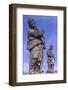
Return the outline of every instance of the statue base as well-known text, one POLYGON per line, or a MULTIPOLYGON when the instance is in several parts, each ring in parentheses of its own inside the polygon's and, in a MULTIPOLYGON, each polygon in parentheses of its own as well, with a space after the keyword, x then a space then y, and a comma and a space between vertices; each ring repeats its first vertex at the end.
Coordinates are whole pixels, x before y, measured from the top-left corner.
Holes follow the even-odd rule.
POLYGON ((57 73, 57 70, 51 70, 53 71, 48 70, 48 71, 45 72, 48 73, 57 73))
POLYGON ((30 74, 41 74, 45 72, 43 71, 35 72, 37 71, 29 73, 30 74))

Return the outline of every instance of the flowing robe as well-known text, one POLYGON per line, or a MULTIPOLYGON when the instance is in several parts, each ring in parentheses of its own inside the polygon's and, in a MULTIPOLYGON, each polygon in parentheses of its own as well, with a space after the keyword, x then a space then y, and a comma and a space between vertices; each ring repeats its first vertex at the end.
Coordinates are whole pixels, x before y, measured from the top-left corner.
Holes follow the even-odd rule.
POLYGON ((29 67, 29 73, 32 74, 41 73, 41 69, 43 58, 43 49, 45 49, 45 44, 43 34, 43 32, 38 30, 32 29, 31 28, 28 32, 28 39, 27 46, 30 53, 29 67))
POLYGON ((54 70, 54 66, 55 56, 54 58, 53 50, 49 48, 47 52, 48 59, 47 64, 48 62, 48 70, 49 72, 53 72, 54 70))

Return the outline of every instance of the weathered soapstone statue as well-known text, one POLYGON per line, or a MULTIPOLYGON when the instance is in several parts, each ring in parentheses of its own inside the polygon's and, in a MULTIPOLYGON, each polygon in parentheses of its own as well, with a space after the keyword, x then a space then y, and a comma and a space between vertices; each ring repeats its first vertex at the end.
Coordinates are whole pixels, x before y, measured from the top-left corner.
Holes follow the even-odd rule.
POLYGON ((27 40, 28 38, 27 45, 28 49, 30 53, 29 64, 29 74, 34 74, 43 73, 42 69, 43 55, 43 51, 45 48, 45 42, 44 35, 43 37, 44 31, 43 30, 39 30, 36 25, 34 20, 33 19, 29 17, 28 22, 29 27, 28 34, 27 40))
POLYGON ((53 51, 53 46, 51 45, 47 52, 48 62, 47 60, 48 65, 48 69, 47 73, 55 73, 56 71, 54 69, 55 64, 53 63, 55 63, 55 59, 53 51))

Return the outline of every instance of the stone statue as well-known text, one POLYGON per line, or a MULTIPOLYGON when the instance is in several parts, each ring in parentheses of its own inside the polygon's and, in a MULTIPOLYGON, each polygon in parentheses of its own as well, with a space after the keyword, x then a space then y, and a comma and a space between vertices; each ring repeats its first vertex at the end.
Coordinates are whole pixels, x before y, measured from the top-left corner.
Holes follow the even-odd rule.
POLYGON ((54 70, 54 66, 55 58, 53 52, 53 46, 51 45, 47 52, 48 62, 47 60, 48 65, 48 69, 47 73, 54 73, 55 71, 54 70))
POLYGON ((30 53, 29 67, 29 73, 32 74, 42 73, 44 71, 41 70, 43 58, 43 51, 45 48, 45 41, 44 43, 45 40, 43 35, 44 33, 44 31, 42 31, 37 28, 35 23, 33 19, 31 18, 29 18, 28 21, 29 29, 28 33, 28 37, 27 46, 30 53))

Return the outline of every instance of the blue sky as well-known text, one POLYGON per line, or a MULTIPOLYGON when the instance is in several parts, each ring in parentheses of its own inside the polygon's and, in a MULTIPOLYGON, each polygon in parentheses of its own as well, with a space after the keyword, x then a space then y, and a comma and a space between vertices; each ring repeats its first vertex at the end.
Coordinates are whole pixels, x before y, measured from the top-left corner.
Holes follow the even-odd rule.
POLYGON ((24 25, 23 29, 23 33, 24 31, 23 36, 24 38, 23 43, 24 41, 23 50, 24 53, 23 58, 23 64, 22 62, 24 70, 23 72, 28 73, 29 69, 29 51, 27 49, 27 37, 28 33, 27 33, 29 29, 28 24, 28 20, 29 16, 31 16, 32 20, 33 18, 36 23, 36 26, 40 29, 42 29, 40 30, 44 29, 44 33, 45 41, 46 42, 45 45, 46 49, 44 51, 44 56, 43 60, 44 58, 44 63, 42 69, 46 72, 48 68, 47 65, 47 51, 51 44, 52 45, 53 45, 54 48, 53 53, 54 51, 55 61, 55 69, 57 69, 57 16, 42 16, 32 15, 24 15, 23 18, 23 27, 24 25))

